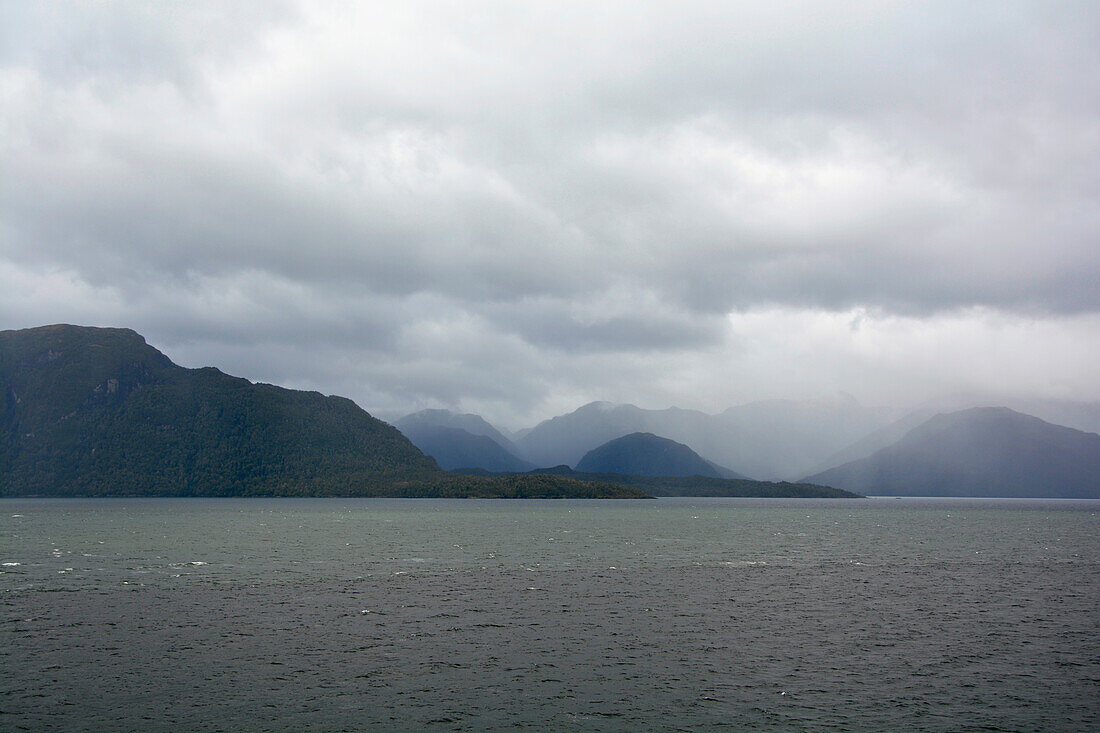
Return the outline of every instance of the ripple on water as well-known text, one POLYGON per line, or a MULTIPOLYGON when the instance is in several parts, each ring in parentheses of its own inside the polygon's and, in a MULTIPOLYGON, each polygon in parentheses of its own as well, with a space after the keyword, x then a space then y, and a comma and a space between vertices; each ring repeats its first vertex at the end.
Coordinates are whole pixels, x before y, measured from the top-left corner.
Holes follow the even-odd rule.
POLYGON ((8 556, 44 558, 17 578, 1 581, 0 658, 4 728, 56 729, 792 730, 1100 729, 1094 694, 1100 677, 1095 598, 1100 597, 1095 516, 991 511, 968 519, 961 535, 936 511, 830 511, 828 505, 658 505, 629 511, 604 504, 438 504, 429 514, 401 504, 366 503, 334 529, 324 502, 235 504, 233 513, 219 512, 216 502, 172 506, 171 518, 180 528, 164 545, 165 510, 154 509, 111 517, 136 535, 111 531, 102 514, 46 519, 41 536, 21 539, 8 556), (261 533, 239 508, 280 506, 261 533), (93 569, 73 561, 104 540, 93 569), (49 556, 52 548, 73 548, 74 555, 49 556))

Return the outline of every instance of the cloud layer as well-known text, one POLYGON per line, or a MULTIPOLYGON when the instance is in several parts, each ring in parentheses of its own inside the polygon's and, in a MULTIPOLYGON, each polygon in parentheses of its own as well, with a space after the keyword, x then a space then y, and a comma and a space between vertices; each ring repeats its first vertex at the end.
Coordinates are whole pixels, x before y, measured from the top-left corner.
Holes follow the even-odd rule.
POLYGON ((19 327, 57 321, 133 326, 183 364, 215 363, 243 376, 346 394, 387 416, 430 405, 467 409, 516 425, 598 398, 709 409, 766 395, 803 396, 845 388, 864 399, 905 402, 960 388, 1075 399, 1100 399, 1094 372, 1100 357, 1100 10, 1092 3, 794 3, 500 4, 195 3, 3 3, 0 18, 0 326, 19 327))

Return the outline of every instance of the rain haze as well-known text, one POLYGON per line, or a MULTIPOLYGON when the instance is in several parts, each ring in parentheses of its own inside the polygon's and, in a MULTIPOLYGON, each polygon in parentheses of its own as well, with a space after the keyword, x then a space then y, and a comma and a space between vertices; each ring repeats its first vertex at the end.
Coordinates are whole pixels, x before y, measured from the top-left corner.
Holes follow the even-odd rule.
POLYGON ((56 323, 130 327, 183 366, 211 365, 252 380, 346 396, 387 420, 430 406, 480 414, 505 428, 520 428, 594 400, 708 411, 763 398, 808 399, 848 392, 864 404, 916 405, 964 394, 994 399, 1096 403, 1100 393, 1100 5, 1092 2, 861 3, 265 3, 0 3, 0 329, 56 323))

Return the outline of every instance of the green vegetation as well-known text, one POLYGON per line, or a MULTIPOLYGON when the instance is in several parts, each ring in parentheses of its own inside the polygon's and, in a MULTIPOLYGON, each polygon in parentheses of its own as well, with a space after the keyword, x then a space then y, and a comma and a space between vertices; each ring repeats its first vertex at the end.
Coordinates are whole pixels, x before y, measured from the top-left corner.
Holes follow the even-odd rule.
POLYGON ((444 473, 394 428, 370 416, 348 399, 251 383, 211 368, 185 369, 174 364, 132 330, 55 326, 0 333, 0 496, 244 496, 641 497, 645 494, 606 484, 589 484, 558 477, 477 478, 444 473))
POLYGON ((370 496, 461 498, 495 498, 510 499, 529 498, 552 499, 570 498, 589 499, 604 498, 627 499, 648 499, 653 498, 643 491, 613 482, 579 480, 560 476, 532 474, 517 474, 493 476, 483 476, 455 473, 447 473, 433 479, 406 483, 396 482, 370 496))
POLYGON ((656 496, 797 498, 860 498, 859 494, 827 486, 805 483, 773 482, 744 479, 725 479, 701 476, 677 477, 662 477, 582 472, 574 471, 566 465, 548 469, 539 469, 537 473, 546 473, 586 481, 596 481, 622 484, 656 496))

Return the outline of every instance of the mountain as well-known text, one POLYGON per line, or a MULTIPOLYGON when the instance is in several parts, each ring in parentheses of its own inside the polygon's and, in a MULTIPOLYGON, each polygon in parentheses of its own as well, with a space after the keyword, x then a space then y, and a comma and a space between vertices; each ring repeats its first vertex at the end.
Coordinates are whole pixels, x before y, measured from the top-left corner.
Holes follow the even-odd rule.
POLYGON ((1000 405, 1022 413, 1031 415, 1051 423, 1087 432, 1100 433, 1100 401, 1065 400, 1040 397, 1024 397, 993 392, 970 391, 953 393, 930 398, 919 406, 919 411, 924 411, 930 415, 954 412, 981 406, 1000 405))
POLYGON ((544 421, 521 436, 517 441, 522 456, 539 466, 574 465, 590 450, 611 440, 631 433, 644 431, 648 428, 647 412, 632 405, 617 405, 605 402, 592 402, 571 413, 544 421))
POLYGON ((542 422, 516 441, 523 457, 541 466, 564 464, 573 466, 590 450, 610 440, 637 432, 653 433, 687 445, 705 459, 754 477, 785 478, 802 475, 818 466, 831 455, 895 419, 897 415, 893 411, 864 407, 848 395, 832 399, 799 401, 785 400, 766 400, 730 408, 716 415, 686 409, 646 410, 635 406, 598 402, 588 404, 571 413, 542 422))
POLYGON ((890 424, 875 430, 842 450, 835 453, 812 469, 813 473, 817 473, 833 467, 869 456, 879 450, 895 443, 903 437, 911 430, 931 418, 935 413, 925 409, 919 409, 890 424))
POLYGON ((1060 426, 1002 407, 981 407, 936 416, 907 432, 899 441, 866 457, 807 477, 805 481, 871 494, 917 496, 1037 497, 1100 498, 1100 435, 1060 426))
POLYGON ((590 485, 553 477, 483 478, 446 474, 393 427, 374 418, 347 399, 253 383, 210 368, 188 369, 176 365, 132 330, 55 326, 0 332, 0 495, 82 496, 139 495, 218 496, 239 495, 446 496, 640 496, 612 485, 590 485))
POLYGON ((700 476, 714 478, 745 478, 704 459, 686 445, 648 433, 633 433, 610 441, 588 452, 576 465, 577 472, 673 477, 700 476))
POLYGON ((512 441, 491 424, 478 415, 469 413, 461 414, 442 409, 427 409, 404 416, 393 424, 407 436, 412 432, 420 432, 432 428, 450 428, 462 430, 472 435, 487 437, 513 456, 519 456, 521 451, 512 441))
POLYGON ((395 422, 395 426, 422 451, 433 458, 446 470, 461 468, 481 468, 491 472, 524 472, 535 466, 517 457, 519 450, 512 442, 481 417, 473 414, 457 414, 443 409, 429 409, 410 414, 395 422))
POLYGON ((724 443, 724 453, 716 456, 706 442, 688 443, 703 455, 749 475, 767 478, 791 478, 804 475, 826 458, 899 417, 895 410, 863 406, 849 394, 841 393, 833 397, 811 400, 765 400, 732 407, 715 417, 719 427, 711 434, 724 443))
POLYGON ((1007 405, 1018 411, 1033 415, 1049 422, 1087 432, 1100 434, 1100 401, 1089 402, 1047 399, 1026 399, 1016 398, 1007 405))
POLYGON ((423 425, 400 429, 424 454, 433 457, 443 469, 448 471, 460 468, 480 468, 490 472, 525 472, 535 467, 531 464, 521 460, 486 435, 475 435, 463 429, 437 426, 423 425))

